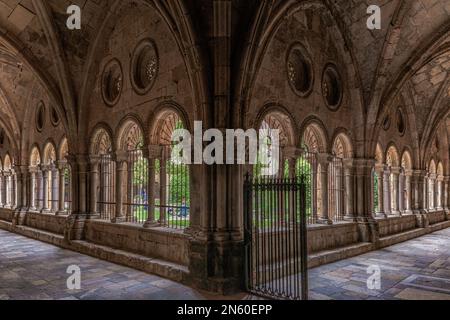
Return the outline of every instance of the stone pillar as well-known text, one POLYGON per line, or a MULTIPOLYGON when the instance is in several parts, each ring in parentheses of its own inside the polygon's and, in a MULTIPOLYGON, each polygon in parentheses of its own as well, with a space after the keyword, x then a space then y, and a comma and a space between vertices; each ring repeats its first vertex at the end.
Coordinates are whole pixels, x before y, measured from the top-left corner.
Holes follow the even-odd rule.
POLYGON ((0 208, 4 207, 3 206, 3 198, 4 200, 3 195, 3 172, 0 168, 0 208))
POLYGON ((19 211, 21 210, 23 206, 22 191, 22 170, 20 166, 16 166, 15 169, 16 175, 15 173, 16 181, 16 187, 15 185, 16 193, 16 197, 14 210, 19 211))
POLYGON ((49 198, 48 199, 49 194, 48 190, 49 182, 49 168, 47 167, 42 167, 43 179, 43 184, 42 182, 43 188, 43 195, 42 200, 43 198, 43 203, 42 207, 41 212, 48 212, 49 210, 48 202, 49 198))
POLYGON ((320 211, 318 222, 322 224, 326 224, 330 225, 334 223, 329 217, 329 207, 328 202, 329 196, 328 192, 329 170, 330 163, 332 159, 330 155, 326 154, 318 154, 318 161, 320 168, 321 195, 321 213, 320 211))
POLYGON ((391 213, 395 215, 400 215, 399 204, 399 193, 400 187, 399 182, 400 172, 400 168, 393 168, 391 169, 392 177, 393 190, 392 199, 392 211, 391 213))
POLYGON ((417 223, 417 227, 424 228, 429 225, 428 219, 426 214, 427 212, 425 209, 427 205, 426 188, 426 183, 427 172, 424 170, 414 170, 413 173, 413 177, 415 188, 414 186, 415 192, 415 202, 414 200, 415 206, 414 211, 413 211, 416 216, 417 223))
POLYGON ((383 187, 384 209, 385 215, 388 216, 390 215, 392 211, 391 190, 391 172, 390 168, 386 167, 384 173, 384 183, 383 187))
POLYGON ((116 165, 116 205, 115 216, 112 221, 114 223, 118 223, 125 222, 126 218, 123 211, 123 184, 127 182, 124 180, 124 176, 126 168, 125 169, 125 164, 127 160, 127 156, 125 152, 117 152, 115 157, 116 165))
POLYGON ((60 179, 58 170, 56 166, 52 164, 51 171, 51 188, 52 192, 51 199, 51 212, 55 213, 55 215, 58 211, 59 207, 59 179, 60 179))
POLYGON ((400 168, 399 182, 398 199, 398 204, 400 215, 402 215, 405 211, 405 176, 404 169, 402 168, 400 168))
POLYGON ((406 170, 405 172, 405 211, 407 214, 411 214, 412 212, 412 181, 411 183, 412 177, 412 173, 410 170, 406 170))
POLYGON ((373 210, 374 206, 373 197, 373 172, 375 165, 375 159, 364 159, 360 158, 358 159, 354 159, 355 169, 355 188, 356 210, 359 232, 359 241, 364 242, 370 242, 375 243, 379 239, 378 224, 373 216, 373 210))
POLYGON ((43 208, 44 203, 43 202, 44 185, 43 173, 40 167, 38 170, 36 173, 36 175, 37 187, 35 191, 36 193, 35 197, 36 205, 36 211, 41 211, 43 208))
POLYGON ((443 208, 446 213, 447 215, 449 211, 449 190, 449 184, 450 178, 449 176, 445 176, 443 180, 443 208))
POLYGON ((59 179, 58 181, 59 185, 58 190, 59 195, 58 196, 58 210, 57 214, 59 215, 63 215, 67 214, 65 206, 65 171, 67 166, 67 162, 65 161, 59 161, 57 167, 59 179))
POLYGON ((312 205, 311 203, 312 213, 314 221, 318 221, 319 217, 318 206, 318 166, 317 159, 312 158, 315 156, 311 156, 308 160, 311 159, 313 163, 310 163, 312 170, 312 182, 311 180, 312 186, 311 194, 312 193, 311 197, 312 205))
POLYGON ((155 168, 155 163, 157 158, 161 157, 162 148, 159 146, 149 146, 147 154, 143 155, 147 158, 148 162, 147 194, 148 200, 148 216, 147 220, 144 225, 144 228, 148 228, 153 227, 160 224, 156 221, 155 214, 155 186, 156 182, 155 175, 156 175, 155 168))
POLYGON ((345 220, 356 221, 358 216, 355 214, 354 203, 354 163, 353 159, 344 159, 343 163, 344 169, 344 179, 345 201, 345 220))
POLYGON ((89 214, 92 216, 98 216, 99 214, 97 206, 98 200, 100 181, 99 164, 101 160, 99 156, 90 156, 89 161, 90 159, 90 181, 89 204, 89 214))
POLYGON ((160 215, 159 222, 161 223, 165 223, 167 218, 166 215, 167 215, 167 211, 165 207, 167 198, 167 170, 166 166, 167 166, 166 148, 163 148, 162 153, 162 155, 160 159, 160 215))
POLYGON ((377 164, 375 170, 376 173, 378 178, 378 212, 376 212, 376 216, 381 218, 385 218, 387 217, 385 209, 386 209, 385 198, 385 173, 386 169, 385 165, 381 164, 377 164))

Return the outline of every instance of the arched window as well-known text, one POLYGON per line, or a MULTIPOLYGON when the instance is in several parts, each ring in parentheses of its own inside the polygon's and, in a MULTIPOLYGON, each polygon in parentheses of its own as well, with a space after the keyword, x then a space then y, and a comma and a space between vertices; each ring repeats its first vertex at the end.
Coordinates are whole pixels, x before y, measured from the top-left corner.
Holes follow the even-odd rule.
MULTIPOLYGON (((344 159, 353 159, 353 150, 351 142, 349 138, 346 134, 340 133, 335 139, 332 152, 333 156, 329 171, 329 201, 330 219, 336 222, 344 220, 345 212, 349 215, 352 214, 351 208, 346 208, 347 200, 351 191, 352 185, 351 181, 346 181, 345 178, 344 159)), ((347 172, 347 178, 350 179, 349 172, 347 172)), ((348 167, 347 170, 351 170, 348 167)))
POLYGON ((100 127, 94 134, 91 140, 90 150, 91 160, 91 205, 90 211, 99 214, 99 219, 110 221, 115 217, 116 203, 115 192, 116 194, 116 171, 115 162, 113 161, 112 146, 112 140, 110 134, 104 129, 100 127))
POLYGON ((153 155, 151 159, 152 163, 149 165, 155 174, 153 190, 154 202, 155 206, 154 219, 166 227, 177 229, 183 229, 189 226, 190 222, 190 205, 191 201, 190 182, 190 167, 173 159, 171 155, 173 150, 172 136, 174 131, 178 129, 185 129, 186 127, 178 113, 172 110, 167 110, 159 113, 151 134, 151 139, 152 145, 160 147, 160 151, 156 157, 153 155))
POLYGON ((376 214, 380 216, 384 215, 385 210, 384 195, 384 183, 385 171, 383 151, 381 145, 378 143, 376 147, 375 158, 376 164, 373 176, 374 185, 373 189, 374 193, 374 206, 375 206, 374 210, 376 214))
POLYGON ((402 157, 402 163, 401 161, 402 171, 400 187, 400 206, 401 211, 405 213, 410 213, 412 208, 411 206, 412 202, 412 184, 411 180, 412 174, 412 159, 410 153, 407 151, 405 151, 402 157))
POLYGON ((34 147, 31 152, 30 159, 30 163, 31 185, 31 194, 30 205, 31 203, 30 211, 38 211, 42 210, 43 206, 43 191, 41 182, 43 178, 42 177, 42 173, 40 169, 41 161, 41 157, 39 149, 36 147, 34 147))
POLYGON ((428 209, 433 210, 437 207, 435 202, 436 198, 435 196, 436 176, 437 172, 436 163, 434 160, 431 160, 429 167, 428 184, 428 209))
POLYGON ((54 145, 48 142, 44 149, 44 158, 42 170, 43 172, 43 201, 44 205, 43 210, 47 212, 57 212, 58 208, 58 202, 57 198, 58 192, 58 176, 56 164, 56 151, 54 145))
POLYGON ((330 163, 329 157, 319 159, 319 154, 324 154, 326 151, 326 136, 322 128, 317 123, 311 123, 304 131, 302 139, 302 145, 304 150, 303 155, 297 162, 297 176, 300 176, 307 181, 307 214, 309 218, 309 224, 320 222, 331 223, 329 216, 327 191, 328 187, 328 171, 330 163))
POLYGON ((3 190, 4 206, 8 208, 12 208, 13 204, 13 192, 14 194, 13 185, 13 181, 12 164, 10 156, 7 154, 5 157, 3 165, 3 190))
POLYGON ((120 140, 120 150, 126 153, 126 157, 123 182, 122 192, 123 206, 125 213, 126 221, 130 223, 143 224, 147 221, 149 209, 147 187, 148 189, 148 161, 144 156, 144 138, 142 130, 136 122, 130 120, 125 123, 121 131, 120 140))
POLYGON ((400 169, 399 154, 397 150, 393 145, 387 151, 386 159, 386 163, 388 167, 390 172, 388 176, 389 182, 388 186, 389 194, 389 199, 388 203, 390 204, 389 213, 395 214, 399 214, 399 183, 400 169))
POLYGON ((59 213, 65 213, 70 212, 72 207, 72 199, 71 190, 72 172, 70 164, 67 159, 69 151, 67 138, 64 138, 61 143, 59 157, 60 162, 58 166, 59 172, 59 213))

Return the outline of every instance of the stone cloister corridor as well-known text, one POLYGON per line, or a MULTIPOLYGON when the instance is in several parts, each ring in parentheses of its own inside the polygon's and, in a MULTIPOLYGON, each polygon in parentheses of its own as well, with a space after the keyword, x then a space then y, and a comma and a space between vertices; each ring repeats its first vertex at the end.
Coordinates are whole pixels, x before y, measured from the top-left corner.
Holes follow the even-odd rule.
POLYGON ((0 0, 0 299, 209 299, 216 300, 273 298, 300 300, 307 297, 305 273, 310 272, 309 295, 310 299, 367 300, 449 299, 450 293, 450 0, 345 0, 0 0), (61 287, 69 275, 64 268, 77 268, 85 275, 80 292, 69 292, 61 287))
MULTIPOLYGON (((16 299, 65 300, 177 300, 234 299, 255 300, 259 297, 243 294, 224 297, 219 295, 213 295, 190 288, 179 283, 62 249, 4 231, 0 231, 0 300, 16 299), (68 290, 66 286, 66 267, 71 264, 80 265, 83 269, 83 285, 81 290, 68 290)), ((310 299, 315 300, 443 300, 450 300, 450 229, 448 229, 378 251, 313 269, 310 274, 310 299), (366 267, 372 263, 380 264, 383 276, 380 290, 368 290, 366 286, 366 267)))

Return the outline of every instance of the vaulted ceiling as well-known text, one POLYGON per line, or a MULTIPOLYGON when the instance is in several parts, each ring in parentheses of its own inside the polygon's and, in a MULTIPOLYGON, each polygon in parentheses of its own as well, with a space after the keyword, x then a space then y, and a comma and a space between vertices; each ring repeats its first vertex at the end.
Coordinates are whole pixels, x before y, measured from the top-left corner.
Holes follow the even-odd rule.
MULTIPOLYGON (((444 125, 450 108, 450 82, 448 78, 450 67, 450 0, 374 0, 370 4, 379 4, 382 10, 382 30, 370 30, 366 28, 367 12, 367 0, 318 0, 313 2, 323 2, 334 15, 356 67, 356 76, 366 112, 367 140, 372 138, 376 130, 372 130, 381 119, 385 110, 398 95, 409 95, 416 121, 419 144, 425 147, 436 126, 444 125)), ((76 132, 82 92, 86 81, 87 66, 92 48, 98 45, 98 32, 108 15, 113 13, 118 0, 92 0, 78 1, 82 7, 83 26, 81 31, 73 32, 66 28, 66 9, 72 2, 64 0, 0 0, 0 126, 9 132, 10 138, 19 140, 20 131, 27 128, 26 115, 33 111, 38 101, 47 99, 52 103, 59 105, 65 122, 76 132)), ((278 13, 288 14, 288 9, 304 1, 294 0, 232 0, 233 6, 233 58, 234 70, 238 70, 244 55, 241 51, 242 44, 248 40, 258 12, 266 10, 268 19, 275 19, 278 13)), ((184 1, 180 0, 147 0, 154 5, 169 11, 181 2, 192 22, 193 30, 198 36, 199 44, 208 55, 211 49, 208 41, 213 33, 213 1, 203 0, 184 1)))

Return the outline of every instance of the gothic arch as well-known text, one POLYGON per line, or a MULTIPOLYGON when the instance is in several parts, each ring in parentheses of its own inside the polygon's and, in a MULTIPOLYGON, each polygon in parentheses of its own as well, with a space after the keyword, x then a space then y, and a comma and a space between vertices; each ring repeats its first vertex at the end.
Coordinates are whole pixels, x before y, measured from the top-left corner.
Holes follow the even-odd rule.
POLYGON ((405 150, 402 156, 401 166, 406 170, 412 170, 413 168, 413 162, 410 151, 409 150, 405 150))
POLYGON ((3 164, 3 169, 4 171, 8 171, 12 169, 12 163, 10 155, 7 153, 4 159, 3 164))
POLYGON ((135 116, 128 116, 122 120, 116 135, 117 139, 116 144, 117 150, 124 151, 128 151, 140 149, 147 145, 143 128, 139 119, 135 116))
POLYGON ((112 136, 111 131, 106 125, 100 123, 94 130, 93 134, 91 135, 90 146, 90 155, 101 155, 110 154, 114 151, 112 142, 113 140, 112 136))
POLYGON ((430 174, 436 174, 437 172, 437 168, 436 163, 434 159, 431 159, 430 163, 429 164, 428 170, 430 174))
POLYGON ((181 121, 183 128, 189 130, 189 124, 187 116, 182 108, 175 104, 167 104, 165 103, 160 106, 150 118, 148 122, 149 134, 149 140, 151 145, 170 145, 173 131, 177 128, 177 123, 181 121))
POLYGON ((286 112, 282 109, 274 106, 267 108, 257 117, 256 130, 262 129, 265 130, 279 130, 280 145, 281 147, 292 146, 296 146, 296 131, 293 124, 295 123, 292 118, 290 114, 286 112))
POLYGON ((53 142, 49 141, 50 142, 47 142, 44 148, 43 164, 45 165, 49 165, 54 163, 57 159, 56 148, 53 142))
POLYGON ((397 148, 392 142, 386 152, 386 164, 391 167, 399 167, 400 165, 399 153, 397 148))
POLYGON ((333 154, 339 158, 353 158, 354 155, 352 142, 351 141, 349 137, 346 133, 339 133, 335 138, 333 144, 332 150, 333 154))
POLYGON ((40 165, 42 161, 41 160, 41 153, 38 146, 36 144, 32 149, 30 155, 30 166, 32 167, 36 167, 40 165))
POLYGON ((383 164, 385 159, 383 149, 379 143, 377 143, 376 148, 375 155, 375 159, 377 164, 383 164))
POLYGON ((58 152, 58 160, 62 160, 66 159, 69 153, 68 139, 65 137, 64 136, 59 145, 58 152))
POLYGON ((319 121, 311 120, 306 123, 302 135, 302 147, 306 147, 309 152, 318 153, 326 153, 327 151, 328 141, 327 137, 326 132, 323 126, 319 121))

